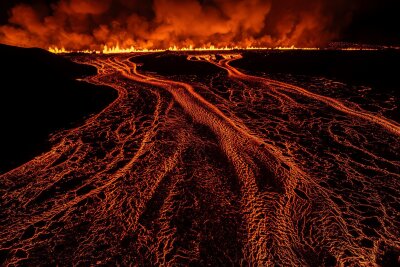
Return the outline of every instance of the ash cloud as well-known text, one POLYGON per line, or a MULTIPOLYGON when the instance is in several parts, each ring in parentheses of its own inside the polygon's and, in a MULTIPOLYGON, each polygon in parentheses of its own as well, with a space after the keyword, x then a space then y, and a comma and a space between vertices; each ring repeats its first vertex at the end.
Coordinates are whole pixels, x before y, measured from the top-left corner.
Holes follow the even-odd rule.
POLYGON ((51 46, 64 47, 68 49, 101 49, 103 45, 112 46, 144 48, 167 48, 171 46, 184 47, 190 46, 199 47, 213 45, 221 47, 226 46, 305 46, 320 46, 338 37, 342 28, 348 24, 355 5, 350 5, 348 1, 302 0, 240 0, 236 1, 222 0, 155 0, 151 1, 129 0, 62 0, 52 2, 43 8, 27 3, 20 3, 8 10, 9 17, 7 23, 0 26, 0 42, 12 45, 47 48, 51 46))

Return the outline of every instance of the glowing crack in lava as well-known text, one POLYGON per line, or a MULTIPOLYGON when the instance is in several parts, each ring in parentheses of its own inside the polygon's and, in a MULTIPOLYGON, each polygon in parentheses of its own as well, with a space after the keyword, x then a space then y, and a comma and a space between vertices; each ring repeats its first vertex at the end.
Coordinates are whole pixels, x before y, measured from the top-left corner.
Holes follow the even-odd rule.
POLYGON ((98 75, 86 79, 91 83, 110 86, 119 91, 119 97, 105 109, 77 128, 60 132, 53 137, 54 146, 50 151, 15 169, 0 176, 0 187, 9 189, 2 197, 0 245, 7 254, 5 264, 33 265, 61 263, 67 265, 115 264, 126 265, 202 265, 307 266, 348 266, 377 265, 388 251, 399 249, 399 181, 400 127, 398 123, 335 99, 283 82, 246 74, 228 64, 240 58, 240 54, 226 53, 217 56, 213 54, 191 54, 186 59, 207 62, 223 70, 202 78, 185 76, 164 77, 141 73, 133 55, 79 55, 72 59, 98 67, 98 75))

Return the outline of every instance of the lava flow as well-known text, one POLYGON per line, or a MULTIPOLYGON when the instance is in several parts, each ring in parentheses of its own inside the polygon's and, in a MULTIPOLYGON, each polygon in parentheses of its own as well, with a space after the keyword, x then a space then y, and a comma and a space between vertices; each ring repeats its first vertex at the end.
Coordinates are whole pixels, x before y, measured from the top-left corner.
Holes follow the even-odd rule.
POLYGON ((151 266, 155 265, 268 266, 377 266, 386 262, 399 251, 400 147, 400 125, 394 121, 313 91, 264 77, 248 75, 228 64, 242 56, 226 52, 219 55, 192 53, 187 59, 208 62, 222 71, 204 76, 188 75, 161 76, 141 71, 133 54, 70 56, 73 60, 98 67, 98 75, 87 78, 86 82, 113 87, 120 96, 105 109, 77 128, 56 133, 52 138, 53 149, 0 177, 0 189, 8 188, 1 196, 0 223, 0 252, 5 259, 4 264, 27 265, 126 265, 151 266))

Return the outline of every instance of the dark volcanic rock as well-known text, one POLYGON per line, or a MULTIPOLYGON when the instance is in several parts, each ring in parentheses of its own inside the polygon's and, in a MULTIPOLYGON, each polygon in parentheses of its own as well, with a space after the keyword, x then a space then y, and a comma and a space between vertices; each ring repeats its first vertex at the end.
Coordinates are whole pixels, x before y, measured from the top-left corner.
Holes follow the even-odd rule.
MULTIPOLYGON (((224 72, 221 69, 208 63, 199 61, 197 62, 187 60, 187 56, 185 53, 181 53, 171 52, 168 51, 163 53, 158 53, 147 55, 135 57, 131 59, 134 62, 144 64, 140 67, 140 71, 144 71, 155 72, 160 75, 192 75, 201 76, 209 74, 213 74, 219 72, 224 72)), ((197 54, 202 54, 199 52, 193 52, 197 54)))
POLYGON ((82 77, 96 74, 97 70, 91 66, 76 64, 65 58, 50 53, 44 50, 32 48, 28 49, 13 47, 0 44, 0 58, 2 73, 0 95, 0 119, 1 123, 0 146, 0 174, 15 167, 30 159, 44 150, 49 146, 48 139, 49 134, 59 129, 71 127, 82 121, 84 117, 101 110, 117 96, 117 92, 109 88, 96 86, 75 80, 82 77))

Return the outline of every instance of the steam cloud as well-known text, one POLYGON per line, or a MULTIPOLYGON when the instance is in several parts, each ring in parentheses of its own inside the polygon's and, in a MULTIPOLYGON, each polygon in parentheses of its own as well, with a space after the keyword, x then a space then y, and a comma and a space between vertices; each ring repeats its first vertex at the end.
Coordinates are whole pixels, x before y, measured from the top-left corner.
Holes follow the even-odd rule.
POLYGON ((45 48, 52 46, 63 47, 70 49, 101 49, 103 45, 112 46, 144 48, 167 48, 172 46, 185 47, 191 46, 198 47, 213 45, 221 47, 228 46, 303 46, 319 46, 337 37, 342 27, 348 23, 353 9, 345 0, 332 1, 324 0, 241 0, 234 1, 226 0, 155 0, 151 1, 129 0, 61 0, 46 8, 39 8, 25 4, 16 5, 9 12, 10 16, 7 25, 0 25, 0 42, 20 46, 35 46, 45 48))

